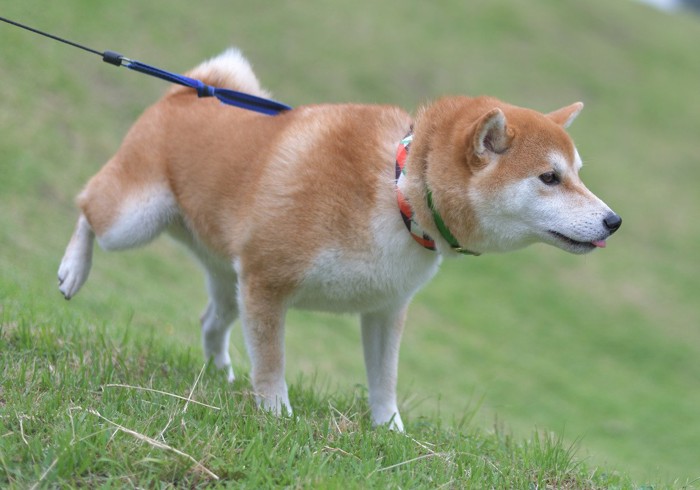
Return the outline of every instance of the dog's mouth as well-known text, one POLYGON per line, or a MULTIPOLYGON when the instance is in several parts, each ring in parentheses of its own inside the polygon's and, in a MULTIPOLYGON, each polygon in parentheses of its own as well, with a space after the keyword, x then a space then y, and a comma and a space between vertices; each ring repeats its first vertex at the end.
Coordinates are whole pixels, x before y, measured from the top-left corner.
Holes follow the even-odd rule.
POLYGON ((552 230, 547 231, 561 243, 567 245, 566 249, 570 249, 573 251, 583 253, 594 250, 596 248, 602 248, 606 247, 606 241, 604 240, 580 241, 575 240, 567 236, 552 230))

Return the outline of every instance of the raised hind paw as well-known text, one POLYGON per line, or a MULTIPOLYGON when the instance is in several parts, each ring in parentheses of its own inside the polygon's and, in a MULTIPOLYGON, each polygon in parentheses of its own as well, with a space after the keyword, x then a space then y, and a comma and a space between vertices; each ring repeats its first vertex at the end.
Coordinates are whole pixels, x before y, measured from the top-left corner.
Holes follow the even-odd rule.
POLYGON ((58 271, 58 279, 59 289, 67 301, 71 299, 79 290, 86 280, 89 274, 91 260, 87 258, 87 265, 86 260, 77 258, 72 256, 64 256, 58 271))
POLYGON ((66 249, 58 271, 58 279, 59 289, 63 295, 67 300, 73 297, 79 290, 86 281, 90 271, 91 266, 94 235, 86 219, 82 215, 79 219, 74 233, 66 249))

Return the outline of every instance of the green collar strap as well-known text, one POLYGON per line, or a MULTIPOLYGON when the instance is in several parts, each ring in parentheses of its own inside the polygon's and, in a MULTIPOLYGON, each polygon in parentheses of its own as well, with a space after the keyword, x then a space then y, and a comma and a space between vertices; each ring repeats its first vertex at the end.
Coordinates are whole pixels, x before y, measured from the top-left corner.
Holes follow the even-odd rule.
MULTIPOLYGON (((406 173, 405 165, 409 149, 413 139, 412 130, 400 143, 397 152, 396 165, 397 195, 400 211, 404 222, 408 230, 416 241, 424 247, 430 250, 436 250, 434 240, 428 235, 422 229, 414 220, 414 214, 407 200, 399 188, 399 182, 405 177, 406 173)), ((450 246, 453 251, 463 254, 477 256, 481 254, 469 250, 462 247, 447 226, 434 205, 431 190, 427 188, 427 203, 432 215, 437 228, 443 238, 450 246)))

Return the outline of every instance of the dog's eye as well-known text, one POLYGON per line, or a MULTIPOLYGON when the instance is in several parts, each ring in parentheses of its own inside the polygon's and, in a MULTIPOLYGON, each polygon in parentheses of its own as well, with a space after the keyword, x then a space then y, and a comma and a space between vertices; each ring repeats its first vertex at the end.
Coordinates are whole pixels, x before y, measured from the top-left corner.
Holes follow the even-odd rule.
POLYGON ((547 172, 540 175, 539 178, 544 184, 549 185, 555 185, 560 183, 560 179, 556 172, 547 172))

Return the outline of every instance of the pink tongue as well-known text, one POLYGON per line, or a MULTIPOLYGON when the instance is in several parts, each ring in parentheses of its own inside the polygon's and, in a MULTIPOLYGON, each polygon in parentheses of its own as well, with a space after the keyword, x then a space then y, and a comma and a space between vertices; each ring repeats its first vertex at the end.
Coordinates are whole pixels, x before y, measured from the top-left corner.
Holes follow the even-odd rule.
POLYGON ((601 248, 605 248, 606 246, 606 241, 604 240, 600 240, 591 242, 594 246, 601 248))

